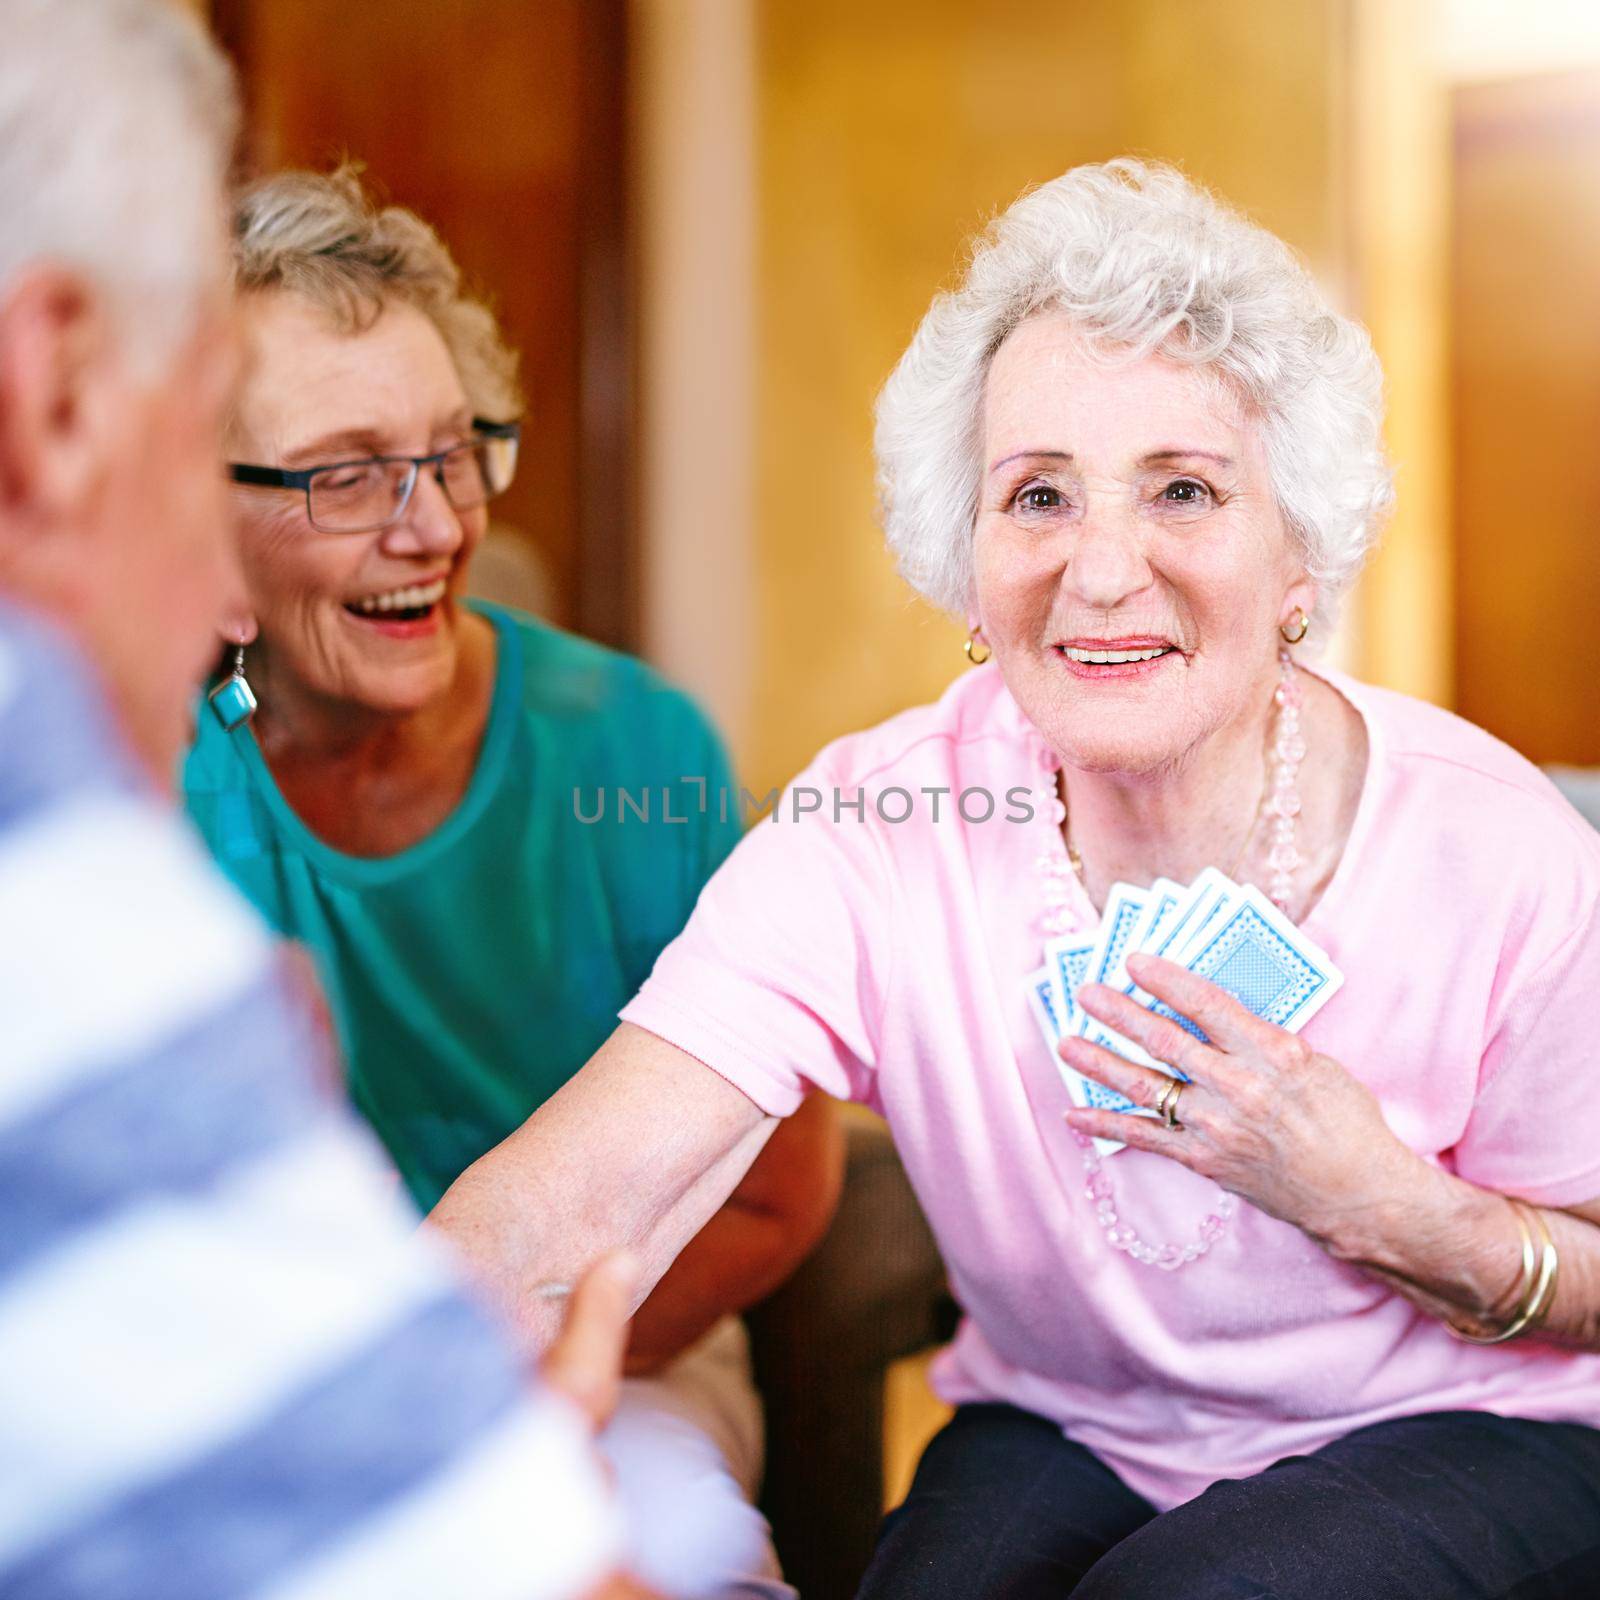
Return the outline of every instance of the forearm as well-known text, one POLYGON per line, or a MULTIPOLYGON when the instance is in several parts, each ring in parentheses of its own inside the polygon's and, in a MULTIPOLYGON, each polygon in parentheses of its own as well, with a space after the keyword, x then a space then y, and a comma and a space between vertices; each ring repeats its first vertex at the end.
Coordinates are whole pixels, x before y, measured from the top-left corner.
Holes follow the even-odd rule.
POLYGON ((637 1256, 641 1267, 636 1304, 652 1291, 680 1251, 715 1214, 764 1140, 766 1127, 755 1129, 699 1178, 671 1180, 654 1189, 640 1182, 608 1182, 581 1161, 565 1159, 582 1154, 579 1146, 562 1149, 560 1134, 497 1147, 462 1175, 441 1200, 428 1221, 448 1235, 474 1278, 535 1352, 542 1352, 558 1332, 565 1309, 563 1290, 576 1282, 593 1262, 612 1249, 627 1248, 637 1256))
MULTIPOLYGON (((1418 1159, 1410 1181, 1401 1192, 1343 1220, 1338 1236, 1319 1240, 1330 1253, 1388 1283, 1428 1315, 1486 1335, 1505 1327, 1516 1309, 1521 1287, 1522 1235, 1513 1209, 1504 1196, 1482 1189, 1418 1159)), ((1550 1231, 1560 1262, 1556 1293, 1540 1326, 1524 1336, 1586 1350, 1600 1350, 1600 1227, 1560 1209, 1536 1208, 1550 1231)))
POLYGON ((627 1364, 629 1373, 648 1372, 687 1348, 727 1314, 744 1311, 781 1285, 803 1258, 811 1240, 797 1240, 783 1216, 744 1208, 735 1199, 718 1212, 678 1255, 635 1317, 627 1364))
POLYGON ((574 1283, 599 1256, 623 1246, 638 1255, 641 1267, 636 1306, 739 1183, 776 1124, 708 1069, 649 1035, 623 1027, 594 1060, 513 1135, 466 1170, 429 1217, 464 1257, 469 1270, 535 1350, 547 1348, 565 1312, 559 1288, 574 1283))
POLYGON ((651 1372, 687 1348, 725 1314, 745 1310, 783 1284, 821 1239, 834 1213, 843 1180, 845 1145, 843 1131, 826 1097, 814 1094, 778 1129, 727 1204, 685 1248, 635 1318, 628 1358, 629 1373, 651 1372))

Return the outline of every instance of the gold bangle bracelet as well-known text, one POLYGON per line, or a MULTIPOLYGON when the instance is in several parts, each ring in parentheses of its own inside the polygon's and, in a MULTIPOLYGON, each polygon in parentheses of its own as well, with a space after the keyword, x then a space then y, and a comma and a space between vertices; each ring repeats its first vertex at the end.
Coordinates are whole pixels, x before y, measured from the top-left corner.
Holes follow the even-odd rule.
POLYGON ((1544 1280, 1541 1292, 1537 1293, 1528 1314, 1528 1327, 1537 1328, 1544 1323, 1555 1302, 1559 1269, 1559 1255, 1545 1217, 1538 1207, 1529 1207, 1542 1238, 1544 1255, 1542 1266, 1544 1280))
POLYGON ((1491 1335, 1480 1335, 1462 1329, 1447 1320, 1446 1327, 1451 1334, 1464 1342, 1487 1345, 1505 1342, 1539 1325, 1547 1314, 1553 1301, 1559 1262, 1558 1253, 1547 1225, 1537 1209, 1507 1196, 1517 1218, 1523 1241, 1523 1266, 1516 1309, 1506 1327, 1491 1335), (1533 1232, 1528 1220, 1530 1215, 1540 1234, 1541 1244, 1536 1253, 1533 1232))

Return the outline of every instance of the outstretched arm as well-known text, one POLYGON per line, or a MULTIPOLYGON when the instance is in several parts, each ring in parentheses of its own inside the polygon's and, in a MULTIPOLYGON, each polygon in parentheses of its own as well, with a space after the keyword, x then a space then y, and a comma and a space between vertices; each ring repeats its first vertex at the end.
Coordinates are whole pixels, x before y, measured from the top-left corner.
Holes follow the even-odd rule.
POLYGON ((830 1099, 814 1092, 779 1127, 726 1203, 684 1249, 634 1319, 626 1369, 630 1376, 648 1375, 678 1356, 728 1313, 743 1311, 782 1285, 820 1241, 836 1209, 844 1168, 844 1136, 830 1099))
POLYGON ((590 1062, 516 1132, 467 1169, 442 1198, 428 1220, 449 1236, 476 1277, 534 1349, 544 1350, 559 1328, 565 1307, 560 1290, 575 1283, 598 1257, 621 1246, 633 1251, 642 1266, 634 1304, 641 1303, 678 1254, 727 1199, 766 1143, 777 1123, 737 1089, 693 1057, 644 1030, 623 1023, 590 1062))

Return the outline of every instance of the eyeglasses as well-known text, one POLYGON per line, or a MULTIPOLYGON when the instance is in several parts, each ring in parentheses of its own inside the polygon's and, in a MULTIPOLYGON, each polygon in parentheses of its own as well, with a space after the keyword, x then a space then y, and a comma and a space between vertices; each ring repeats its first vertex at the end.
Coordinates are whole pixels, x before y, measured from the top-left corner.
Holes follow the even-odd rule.
POLYGON ((245 485, 301 490, 305 494, 309 519, 313 527, 324 532, 367 532, 390 527, 403 517, 422 469, 430 470, 457 511, 474 510, 508 487, 514 475, 520 438, 520 422, 496 423, 474 418, 473 437, 443 451, 424 456, 380 456, 296 470, 232 463, 229 468, 232 481, 245 485))

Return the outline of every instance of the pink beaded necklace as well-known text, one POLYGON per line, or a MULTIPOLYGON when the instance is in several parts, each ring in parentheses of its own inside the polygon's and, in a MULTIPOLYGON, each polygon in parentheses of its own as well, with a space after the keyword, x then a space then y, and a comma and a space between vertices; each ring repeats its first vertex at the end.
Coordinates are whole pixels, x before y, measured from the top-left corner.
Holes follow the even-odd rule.
MULTIPOLYGON (((1262 815, 1270 818, 1271 847, 1267 857, 1270 899, 1288 916, 1294 877, 1302 859, 1296 843, 1296 824, 1301 808, 1297 774, 1307 753, 1301 725, 1302 693, 1290 651, 1280 649, 1280 680, 1274 689, 1275 723, 1270 780, 1234 865, 1235 871, 1253 841, 1262 815)), ((1108 1244, 1143 1265, 1174 1272, 1200 1258, 1222 1237, 1237 1208, 1237 1196, 1222 1189, 1214 1209, 1203 1218, 1191 1243, 1150 1245, 1118 1216, 1112 1180, 1091 1139, 1074 1131, 1088 1177, 1084 1190, 1108 1244)), ((1042 811, 1050 826, 1051 844, 1036 862, 1046 905, 1039 925, 1047 938, 1066 931, 1072 919, 1069 903, 1073 879, 1081 879, 1081 861, 1063 833, 1068 811, 1059 794, 1042 811)), ((1053 752, 1046 752, 1043 764, 1055 774, 1061 765, 1053 752)))

